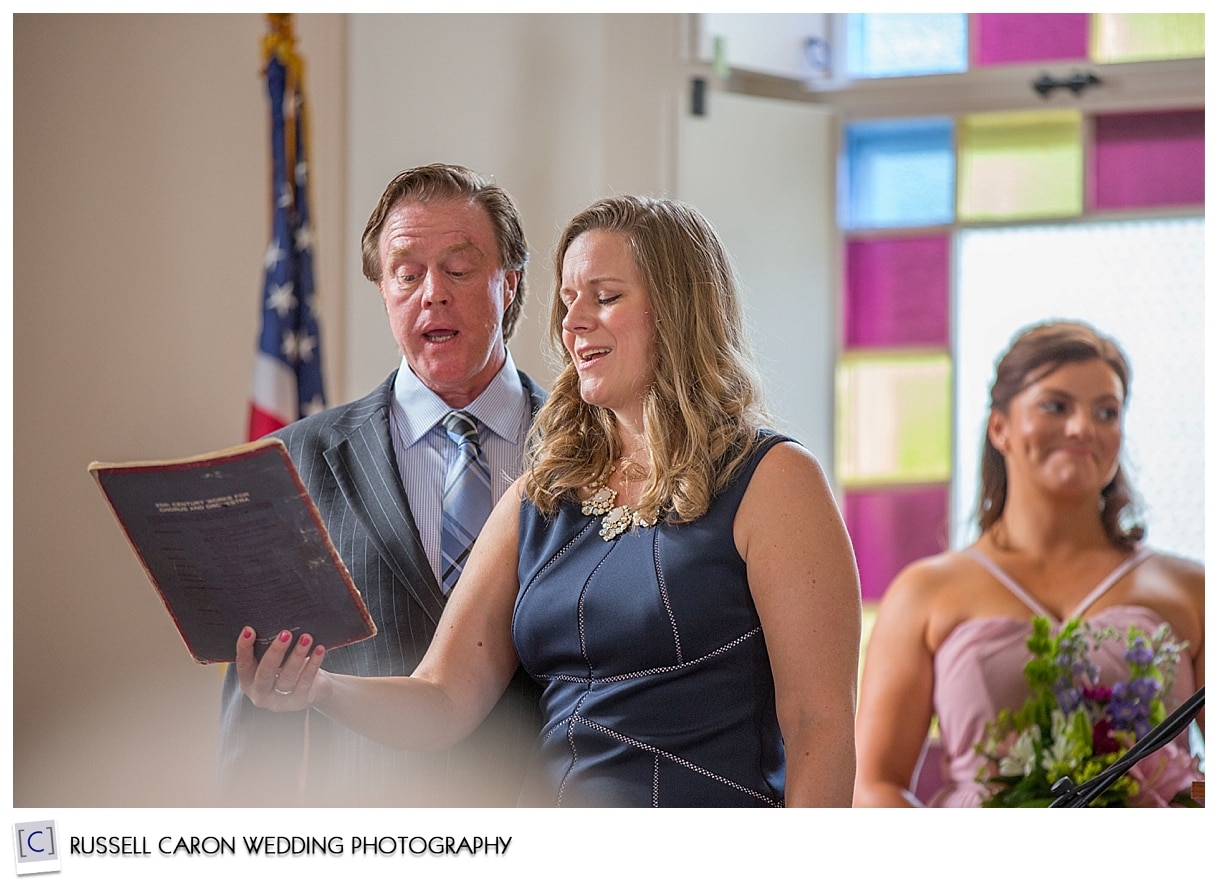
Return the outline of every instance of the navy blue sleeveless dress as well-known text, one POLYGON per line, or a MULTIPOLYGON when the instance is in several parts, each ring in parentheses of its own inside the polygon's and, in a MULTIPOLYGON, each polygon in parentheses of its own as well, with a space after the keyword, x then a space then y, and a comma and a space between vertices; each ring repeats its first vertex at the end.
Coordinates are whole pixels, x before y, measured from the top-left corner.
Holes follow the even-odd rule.
POLYGON ((531 806, 727 807, 782 806, 786 761, 777 718, 771 668, 758 617, 732 533, 736 511, 759 461, 774 443, 788 439, 768 432, 755 452, 697 522, 678 525, 664 523, 627 532, 608 542, 600 538, 601 516, 583 516, 578 503, 566 502, 554 517, 545 518, 526 500, 521 507, 519 591, 513 619, 513 639, 524 669, 542 685, 542 729, 521 804, 531 806))

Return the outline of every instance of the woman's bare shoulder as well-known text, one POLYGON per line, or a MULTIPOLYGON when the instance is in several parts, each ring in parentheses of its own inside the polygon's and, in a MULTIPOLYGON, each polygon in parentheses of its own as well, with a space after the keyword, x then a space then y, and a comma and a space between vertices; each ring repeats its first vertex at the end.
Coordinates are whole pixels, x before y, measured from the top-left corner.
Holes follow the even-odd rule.
POLYGON ((1154 554, 1148 559, 1145 566, 1158 575, 1167 577, 1185 587, 1200 589, 1204 588, 1204 579, 1205 573, 1204 564, 1194 559, 1156 550, 1154 554))
POLYGON ((978 564, 963 552, 949 550, 913 561, 898 572, 886 594, 894 591, 924 600, 951 593, 962 584, 975 582, 978 564))
POLYGON ((904 622, 906 627, 916 631, 930 652, 934 652, 945 637, 961 622, 976 614, 976 593, 980 573, 979 564, 968 555, 958 551, 947 551, 911 562, 896 576, 882 598, 878 612, 887 623, 904 622))
POLYGON ((1167 553, 1157 552, 1134 571, 1135 593, 1146 592, 1156 609, 1160 603, 1169 609, 1173 606, 1187 608, 1196 628, 1204 629, 1204 610, 1205 576, 1204 565, 1195 560, 1167 553))

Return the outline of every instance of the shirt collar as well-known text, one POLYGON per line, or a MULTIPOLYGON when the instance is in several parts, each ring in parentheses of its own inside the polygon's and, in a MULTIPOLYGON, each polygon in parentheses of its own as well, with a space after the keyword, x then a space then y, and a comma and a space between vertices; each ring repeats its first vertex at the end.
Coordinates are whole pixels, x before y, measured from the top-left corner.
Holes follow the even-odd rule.
MULTIPOLYGON (((480 395, 463 409, 500 437, 515 442, 519 438, 523 420, 528 419, 527 395, 509 350, 503 365, 480 395)), ((403 356, 394 384, 394 396, 400 407, 398 432, 407 446, 412 445, 433 429, 452 408, 418 379, 403 356)))

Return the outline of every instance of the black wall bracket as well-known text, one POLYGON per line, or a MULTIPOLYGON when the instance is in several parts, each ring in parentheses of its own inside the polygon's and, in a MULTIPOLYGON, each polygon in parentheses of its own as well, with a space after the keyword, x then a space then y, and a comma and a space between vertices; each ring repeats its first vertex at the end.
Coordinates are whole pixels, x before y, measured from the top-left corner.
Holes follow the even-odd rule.
POLYGON ((1043 98, 1047 99, 1050 93, 1057 89, 1066 89, 1073 93, 1076 97, 1088 87, 1102 84, 1102 80, 1093 73, 1076 72, 1069 77, 1056 79, 1046 73, 1032 82, 1032 88, 1043 98))

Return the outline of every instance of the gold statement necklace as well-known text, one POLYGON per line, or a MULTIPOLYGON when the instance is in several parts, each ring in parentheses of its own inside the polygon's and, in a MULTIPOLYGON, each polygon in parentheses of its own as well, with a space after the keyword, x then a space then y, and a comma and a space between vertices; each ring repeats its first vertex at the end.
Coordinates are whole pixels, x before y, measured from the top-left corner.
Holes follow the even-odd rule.
MULTIPOLYGON (((605 475, 590 486, 591 495, 581 505, 582 514, 589 516, 602 515, 602 525, 599 534, 604 541, 611 541, 629 529, 637 527, 645 528, 654 525, 655 520, 646 518, 636 509, 628 505, 617 505, 617 491, 607 485, 608 478, 618 467, 614 466, 605 475)), ((623 458, 620 462, 624 476, 628 475, 628 466, 637 465, 629 460, 623 458)), ((626 476, 626 483, 630 483, 632 479, 626 476)))

